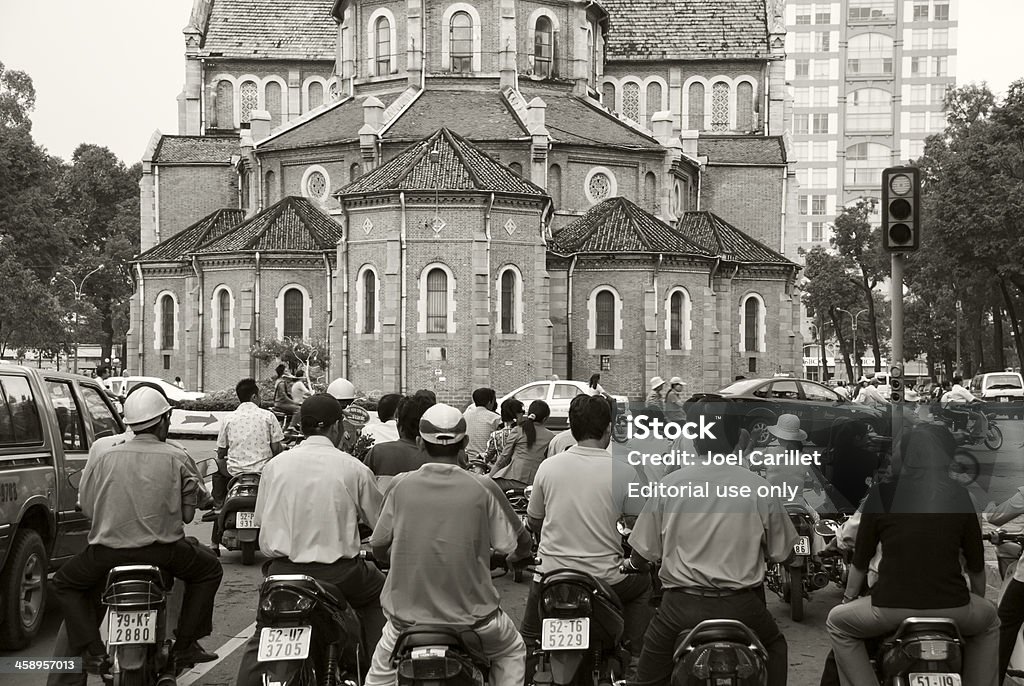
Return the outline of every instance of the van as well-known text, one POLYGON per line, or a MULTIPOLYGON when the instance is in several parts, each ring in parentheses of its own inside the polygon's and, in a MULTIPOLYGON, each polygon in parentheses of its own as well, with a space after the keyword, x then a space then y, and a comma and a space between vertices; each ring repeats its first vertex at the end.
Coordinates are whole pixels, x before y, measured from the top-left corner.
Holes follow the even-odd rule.
POLYGON ((13 650, 26 647, 40 630, 47 601, 47 576, 86 546, 90 522, 76 507, 78 475, 87 461, 89 448, 96 439, 125 432, 124 425, 99 379, 15 365, 0 365, 0 649, 13 650))
POLYGON ((1010 417, 1024 418, 1024 380, 1019 372, 1006 371, 1004 372, 991 372, 979 374, 973 377, 970 382, 969 389, 973 395, 983 400, 989 405, 990 411, 1006 415, 1010 417))

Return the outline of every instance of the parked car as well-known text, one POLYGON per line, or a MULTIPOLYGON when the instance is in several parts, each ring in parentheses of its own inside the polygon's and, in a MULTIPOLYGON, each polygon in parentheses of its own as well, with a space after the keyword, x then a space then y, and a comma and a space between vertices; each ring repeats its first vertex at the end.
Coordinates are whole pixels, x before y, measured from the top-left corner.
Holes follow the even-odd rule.
MULTIPOLYGON (((533 400, 543 400, 548 404, 551 412, 550 417, 546 423, 547 427, 553 430, 559 430, 568 428, 568 412, 570 403, 577 395, 588 394, 591 390, 587 382, 571 380, 542 380, 528 383, 514 390, 498 399, 499 407, 505 400, 513 397, 520 400, 527 409, 533 400)), ((629 405, 628 397, 612 395, 622 410, 626 410, 629 405)))
POLYGON ((124 432, 124 424, 98 379, 16 365, 1 365, 0 370, 0 649, 19 649, 29 644, 41 628, 46 605, 46 576, 86 546, 90 521, 76 509, 78 476, 85 465, 89 448, 96 439, 124 432))
POLYGON ((205 393, 187 391, 180 388, 173 383, 157 377, 135 376, 130 376, 125 378, 120 396, 123 399, 134 386, 142 382, 147 382, 159 385, 169 400, 175 403, 197 400, 204 397, 205 393))
POLYGON ((985 401, 993 413, 1004 414, 1009 418, 1024 418, 1024 380, 1019 372, 989 372, 976 375, 971 379, 969 389, 973 395, 985 401))
POLYGON ((767 429, 774 424, 780 414, 796 414, 800 419, 802 428, 808 433, 810 443, 821 446, 827 445, 832 427, 839 418, 860 419, 867 421, 878 434, 891 434, 891 428, 889 414, 877 408, 854 404, 843 399, 831 389, 821 384, 804 379, 786 378, 757 378, 737 381, 715 392, 722 396, 745 401, 746 427, 757 446, 767 445, 772 438, 767 429))

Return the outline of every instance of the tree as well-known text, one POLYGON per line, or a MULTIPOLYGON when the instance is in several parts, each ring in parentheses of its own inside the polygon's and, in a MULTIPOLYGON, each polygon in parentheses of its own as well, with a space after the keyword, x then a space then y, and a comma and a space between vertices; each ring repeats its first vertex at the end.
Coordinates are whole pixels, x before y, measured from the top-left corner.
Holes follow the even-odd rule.
POLYGON ((22 265, 19 259, 5 250, 0 257, 0 283, 4 284, 0 291, 0 358, 10 349, 21 349, 47 347, 42 342, 47 341, 50 347, 59 348, 65 339, 63 324, 58 303, 47 287, 40 282, 32 270, 22 265))
POLYGON ((36 95, 32 80, 25 72, 6 69, 4 64, 0 61, 0 127, 22 127, 31 128, 31 123, 29 117, 34 108, 36 95))
POLYGON ((324 342, 316 339, 309 341, 286 338, 281 339, 267 338, 258 340, 249 350, 253 358, 267 364, 277 360, 287 365, 291 374, 295 374, 302 366, 307 369, 312 382, 312 369, 319 369, 322 373, 326 373, 329 360, 329 353, 324 342))
POLYGON ((860 199, 853 206, 844 208, 834 221, 834 231, 830 242, 843 260, 843 266, 854 275, 854 282, 861 292, 861 302, 868 310, 868 322, 874 360, 874 372, 881 370, 881 349, 874 291, 884 280, 889 271, 887 255, 882 249, 881 231, 872 225, 871 218, 875 212, 877 204, 874 199, 860 199))
POLYGON ((843 333, 842 309, 850 309, 860 298, 856 283, 850 279, 842 259, 819 246, 801 253, 805 258, 804 276, 807 278, 802 287, 802 299, 810 315, 822 322, 819 326, 819 337, 823 346, 826 321, 835 333, 846 368, 847 378, 851 379, 855 378, 851 358, 851 347, 843 333))

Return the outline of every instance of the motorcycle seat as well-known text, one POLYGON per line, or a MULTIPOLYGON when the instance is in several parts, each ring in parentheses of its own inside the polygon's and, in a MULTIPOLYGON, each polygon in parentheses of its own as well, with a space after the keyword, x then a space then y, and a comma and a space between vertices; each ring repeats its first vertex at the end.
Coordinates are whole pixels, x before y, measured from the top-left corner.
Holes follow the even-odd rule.
POLYGON ((548 573, 543 578, 544 587, 557 583, 570 583, 584 586, 598 592, 620 612, 624 609, 621 601, 610 585, 602 580, 585 573, 566 569, 559 569, 548 573))
POLYGON ((724 642, 736 643, 753 647, 765 654, 765 649, 760 641, 750 628, 738 620, 714 619, 702 621, 691 629, 682 631, 677 638, 674 659, 678 660, 681 654, 692 646, 705 645, 709 643, 724 642))
POLYGON ((903 620, 894 634, 886 640, 887 643, 912 638, 922 638, 921 634, 935 634, 946 635, 960 642, 961 637, 957 623, 952 618, 936 617, 910 617, 903 620))
POLYGON ((264 592, 264 588, 278 584, 290 586, 302 589, 313 595, 320 596, 331 602, 343 607, 347 604, 339 588, 334 584, 316 579, 310 576, 302 574, 284 574, 280 575, 273 575, 266 577, 261 588, 261 596, 264 592))
POLYGON ((396 660, 398 655, 410 648, 433 646, 443 646, 460 648, 466 652, 475 663, 489 664, 490 660, 483 649, 479 634, 470 629, 435 625, 418 625, 404 630, 398 637, 392 656, 392 660, 396 660))

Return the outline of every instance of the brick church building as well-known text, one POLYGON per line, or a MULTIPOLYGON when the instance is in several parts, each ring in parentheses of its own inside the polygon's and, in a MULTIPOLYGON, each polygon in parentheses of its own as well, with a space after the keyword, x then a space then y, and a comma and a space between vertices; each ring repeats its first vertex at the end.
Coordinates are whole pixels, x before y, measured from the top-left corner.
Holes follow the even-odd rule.
POLYGON ((232 387, 241 376, 267 374, 249 355, 256 340, 288 337, 324 343, 330 353, 330 376, 345 376, 367 393, 435 388, 440 398, 462 402, 479 385, 504 391, 552 375, 583 380, 600 371, 605 389, 634 397, 644 395, 649 377, 681 375, 692 390, 714 390, 740 374, 752 376, 800 370, 798 266, 781 255, 792 220, 793 174, 787 159, 782 21, 774 0, 300 0, 196 0, 185 34, 185 86, 179 98, 179 134, 155 133, 145 153, 142 186, 142 252, 136 259, 127 369, 133 374, 182 377, 188 387, 209 391, 232 387))

